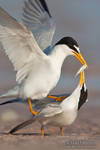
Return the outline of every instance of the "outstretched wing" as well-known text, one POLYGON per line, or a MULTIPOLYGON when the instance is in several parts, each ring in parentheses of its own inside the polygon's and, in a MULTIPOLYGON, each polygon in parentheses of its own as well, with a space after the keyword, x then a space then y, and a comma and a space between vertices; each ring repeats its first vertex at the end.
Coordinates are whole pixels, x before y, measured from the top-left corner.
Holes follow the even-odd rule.
POLYGON ((24 4, 23 15, 23 21, 24 25, 28 27, 33 33, 38 44, 42 50, 46 49, 47 47, 51 45, 53 37, 55 30, 55 24, 52 18, 46 3, 45 0, 26 0, 24 4))
POLYGON ((41 50, 37 44, 37 43, 33 35, 27 28, 20 24, 14 19, 10 16, 1 8, 0 9, 0 42, 2 43, 3 47, 3 48, 11 61, 14 67, 17 72, 17 80, 19 84, 28 74, 32 66, 34 61, 36 62, 36 60, 40 60, 40 58, 47 57, 41 50))

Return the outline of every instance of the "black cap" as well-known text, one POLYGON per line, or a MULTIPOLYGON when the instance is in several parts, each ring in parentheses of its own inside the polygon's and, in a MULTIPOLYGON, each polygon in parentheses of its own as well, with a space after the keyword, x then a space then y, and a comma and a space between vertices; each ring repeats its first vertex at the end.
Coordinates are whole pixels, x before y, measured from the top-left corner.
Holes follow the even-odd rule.
POLYGON ((65 37, 63 38, 55 44, 57 45, 61 45, 64 44, 68 46, 70 48, 78 53, 79 53, 77 49, 76 50, 75 46, 78 47, 79 47, 77 41, 76 43, 76 39, 75 41, 72 37, 65 37))

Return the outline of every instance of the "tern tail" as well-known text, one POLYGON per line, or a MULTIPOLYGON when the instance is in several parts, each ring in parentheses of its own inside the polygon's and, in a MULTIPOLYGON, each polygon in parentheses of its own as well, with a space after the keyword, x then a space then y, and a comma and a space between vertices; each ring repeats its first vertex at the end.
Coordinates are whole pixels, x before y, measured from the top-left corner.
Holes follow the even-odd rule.
POLYGON ((15 87, 0 95, 0 98, 6 98, 13 97, 17 97, 18 95, 19 88, 20 87, 16 86, 15 87))
POLYGON ((0 105, 3 105, 15 103, 24 103, 26 102, 21 100, 23 99, 17 98, 15 99, 7 100, 7 101, 0 103, 0 105))
POLYGON ((25 121, 22 123, 18 125, 12 129, 10 130, 8 134, 12 134, 17 131, 27 126, 32 123, 36 120, 36 117, 33 117, 32 119, 25 121))

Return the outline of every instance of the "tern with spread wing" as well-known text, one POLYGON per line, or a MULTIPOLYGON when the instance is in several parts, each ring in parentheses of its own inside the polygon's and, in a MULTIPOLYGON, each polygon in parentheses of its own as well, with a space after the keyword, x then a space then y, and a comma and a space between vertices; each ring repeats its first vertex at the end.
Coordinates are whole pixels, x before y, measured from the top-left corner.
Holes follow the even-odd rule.
POLYGON ((61 135, 63 135, 63 127, 65 127, 72 124, 76 118, 79 110, 87 100, 88 95, 88 91, 86 87, 85 80, 84 72, 83 70, 80 74, 80 81, 78 85, 71 95, 66 98, 60 102, 58 103, 57 101, 56 103, 54 102, 50 103, 52 102, 45 103, 44 105, 40 105, 40 110, 39 108, 38 114, 31 119, 28 120, 18 125, 12 129, 9 133, 12 134, 22 128, 34 122, 34 121, 38 121, 41 125, 41 135, 44 136, 44 126, 48 125, 58 127, 60 128, 61 135))
MULTIPOLYGON (((23 25, 10 16, 9 16, 7 12, 1 8, 0 9, 0 42, 2 43, 3 49, 8 56, 12 63, 16 72, 16 76, 17 86, 10 90, 6 93, 1 95, 0 97, 16 96, 22 98, 29 101, 36 99, 42 99, 48 95, 51 90, 55 87, 59 80, 61 72, 61 68, 65 58, 71 55, 75 56, 81 63, 87 65, 85 61, 80 52, 79 47, 76 41, 71 37, 65 37, 63 38, 53 46, 52 45, 52 40, 55 30, 55 25, 52 19, 51 15, 47 6, 45 0, 26 0, 25 3, 23 14, 23 19, 24 25, 23 25), (48 50, 49 48, 49 52, 48 54, 48 50)), ((33 111, 34 115, 35 114, 37 113, 33 111)))

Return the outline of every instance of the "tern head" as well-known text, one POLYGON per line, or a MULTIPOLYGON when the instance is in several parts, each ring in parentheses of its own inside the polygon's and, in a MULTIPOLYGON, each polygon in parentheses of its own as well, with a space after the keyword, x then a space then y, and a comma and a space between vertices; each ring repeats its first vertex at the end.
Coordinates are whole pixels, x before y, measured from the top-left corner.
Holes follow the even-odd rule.
POLYGON ((77 42, 76 43, 76 39, 75 41, 72 37, 66 37, 62 38, 58 43, 57 41, 56 45, 62 45, 63 47, 69 55, 73 55, 82 63, 80 64, 85 64, 87 68, 88 66, 81 53, 79 49, 79 46, 77 42))

